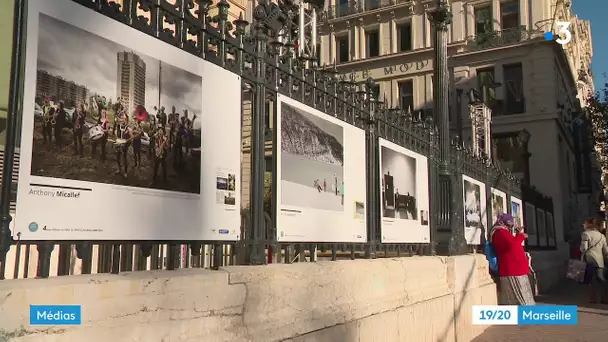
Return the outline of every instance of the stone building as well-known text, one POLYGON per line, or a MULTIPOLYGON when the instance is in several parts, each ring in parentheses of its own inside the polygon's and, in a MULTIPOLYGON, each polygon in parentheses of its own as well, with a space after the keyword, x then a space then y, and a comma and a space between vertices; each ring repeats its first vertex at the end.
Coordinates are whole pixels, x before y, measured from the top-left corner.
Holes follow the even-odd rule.
MULTIPOLYGON (((589 68, 593 52, 589 22, 578 19, 570 10, 570 1, 530 0, 450 0, 453 21, 448 29, 449 43, 448 48, 450 71, 450 119, 456 135, 458 118, 463 116, 461 136, 465 142, 470 138, 467 93, 473 88, 485 99, 492 112, 493 157, 503 165, 553 199, 556 214, 555 225, 557 237, 567 237, 570 231, 576 231, 581 218, 594 212, 596 195, 592 195, 592 170, 587 147, 587 135, 579 136, 577 129, 585 95, 594 88, 589 68), (544 32, 559 32, 558 22, 570 22, 571 41, 562 47, 554 41, 546 41, 544 32)), ((359 2, 337 0, 328 2, 319 27, 321 64, 334 64, 342 77, 361 83, 370 77, 377 81, 374 91, 379 99, 391 105, 431 115, 433 98, 433 34, 426 13, 435 6, 436 1, 370 0, 359 2)))

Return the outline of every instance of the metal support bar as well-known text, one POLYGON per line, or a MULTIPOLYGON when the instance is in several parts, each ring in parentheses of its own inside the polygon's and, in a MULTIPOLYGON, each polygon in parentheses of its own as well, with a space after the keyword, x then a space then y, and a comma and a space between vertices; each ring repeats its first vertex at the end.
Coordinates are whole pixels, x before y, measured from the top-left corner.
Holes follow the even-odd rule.
POLYGON ((7 254, 13 241, 10 229, 10 223, 12 219, 10 213, 11 191, 13 172, 13 166, 16 143, 18 124, 18 117, 22 110, 20 104, 23 73, 21 72, 24 56, 23 38, 25 28, 26 4, 26 0, 16 0, 14 5, 13 26, 13 39, 12 43, 13 53, 11 60, 11 70, 10 81, 9 102, 7 116, 7 125, 3 164, 2 181, 0 192, 0 262, 4 265, 7 254))

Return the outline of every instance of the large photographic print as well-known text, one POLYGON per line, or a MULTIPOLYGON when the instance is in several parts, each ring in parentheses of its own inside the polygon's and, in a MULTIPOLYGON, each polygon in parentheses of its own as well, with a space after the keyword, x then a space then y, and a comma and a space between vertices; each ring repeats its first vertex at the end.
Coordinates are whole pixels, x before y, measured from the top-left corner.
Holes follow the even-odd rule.
POLYGON ((491 221, 496 220, 499 214, 503 213, 507 213, 507 198, 506 193, 494 188, 491 188, 491 221))
POLYGON ((342 127, 288 104, 283 104, 281 110, 281 204, 285 205, 325 210, 344 211, 344 190, 349 185, 344 183, 344 133, 342 127))
POLYGON ((538 237, 539 246, 542 247, 546 247, 548 243, 547 238, 548 240, 546 225, 546 216, 545 211, 539 208, 536 208, 536 221, 537 225, 538 237))
POLYGON ((388 148, 387 146, 382 146, 380 151, 381 155, 382 191, 382 203, 383 217, 390 218, 412 220, 417 220, 418 212, 416 198, 416 159, 388 148))
POLYGON ((524 217, 523 213, 523 209, 522 200, 519 199, 515 197, 511 197, 511 213, 514 219, 516 226, 520 227, 524 226, 523 223, 524 223, 523 218, 524 217))
POLYGON ((25 52, 20 166, 14 235, 28 241, 69 240, 92 241, 151 241, 236 240, 240 234, 240 189, 240 104, 241 82, 238 75, 214 74, 208 62, 148 35, 69 0, 29 0, 27 12, 27 38, 25 52), (219 170, 226 170, 236 184, 234 193, 227 194, 222 205, 217 205, 216 180, 219 170), (200 153, 203 145, 208 147, 205 154, 200 153), (225 93, 232 101, 222 100, 225 93), (199 166, 204 161, 206 172, 199 166), (212 81, 203 79, 206 74, 212 81))
POLYGON ((464 179, 465 208, 465 226, 475 228, 479 227, 481 223, 481 192, 480 185, 464 179))
POLYGON ((536 210, 535 206, 529 203, 525 203, 525 211, 524 220, 525 224, 524 228, 526 233, 528 234, 527 245, 530 246, 539 246, 538 232, 537 228, 536 217, 536 210))
POLYGON ((380 138, 379 143, 379 161, 380 167, 379 184, 381 191, 381 208, 383 217, 381 221, 381 242, 386 243, 428 243, 430 239, 429 219, 428 162, 426 157, 387 140, 380 138))
POLYGON ((200 193, 200 166, 201 128, 199 116, 202 108, 202 77, 128 47, 121 45, 44 14, 39 16, 37 68, 31 170, 31 175, 46 177, 194 193, 200 193))
POLYGON ((464 206, 463 210, 465 231, 465 238, 469 244, 481 244, 481 233, 483 229, 486 229, 487 214, 486 209, 486 191, 485 184, 473 178, 463 175, 463 196, 464 206))
POLYGON ((276 174, 277 180, 276 222, 277 239, 282 242, 301 242, 308 241, 341 243, 366 241, 367 235, 366 221, 368 205, 366 201, 366 184, 365 131, 347 122, 338 119, 286 96, 278 95, 276 128, 277 136, 276 174))

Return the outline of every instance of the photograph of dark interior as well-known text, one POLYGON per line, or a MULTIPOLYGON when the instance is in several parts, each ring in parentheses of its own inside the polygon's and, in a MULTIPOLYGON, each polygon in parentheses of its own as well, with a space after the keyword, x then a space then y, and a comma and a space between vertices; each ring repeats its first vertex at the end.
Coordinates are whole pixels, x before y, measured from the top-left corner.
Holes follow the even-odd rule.
POLYGON ((418 214, 416 195, 416 159, 393 150, 385 146, 381 146, 381 159, 382 195, 383 201, 382 203, 383 217, 389 218, 413 220, 417 220, 418 214))
POLYGON ((476 228, 480 227, 482 213, 481 212, 481 190, 479 185, 465 179, 464 180, 464 191, 465 209, 464 207, 465 215, 465 227, 469 227, 476 228))

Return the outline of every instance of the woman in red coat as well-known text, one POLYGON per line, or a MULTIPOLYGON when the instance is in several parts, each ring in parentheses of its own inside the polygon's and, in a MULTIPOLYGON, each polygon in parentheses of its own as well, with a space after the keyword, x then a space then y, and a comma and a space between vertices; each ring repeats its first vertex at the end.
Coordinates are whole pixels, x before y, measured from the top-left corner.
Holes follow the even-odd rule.
POLYGON ((521 227, 516 228, 516 235, 513 235, 514 225, 514 221, 512 216, 508 214, 500 214, 490 233, 490 238, 496 252, 500 279, 500 305, 535 305, 534 297, 528 276, 530 272, 529 262, 524 249, 523 243, 527 236, 521 227))

